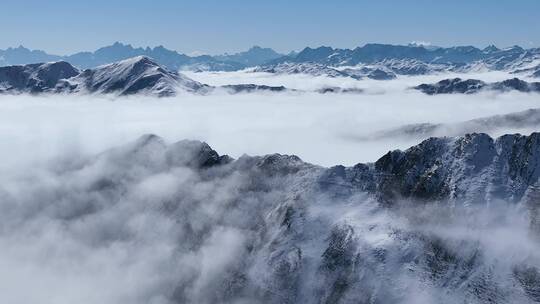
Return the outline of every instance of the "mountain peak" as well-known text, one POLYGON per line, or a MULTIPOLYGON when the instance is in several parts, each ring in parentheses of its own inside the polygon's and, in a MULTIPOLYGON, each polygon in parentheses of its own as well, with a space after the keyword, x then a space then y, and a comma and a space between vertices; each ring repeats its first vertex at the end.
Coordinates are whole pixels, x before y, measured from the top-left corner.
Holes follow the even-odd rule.
POLYGON ((143 55, 138 55, 140 56, 134 56, 134 57, 119 61, 120 62, 114 63, 117 64, 137 64, 139 63, 152 65, 156 66, 160 66, 157 63, 147 56, 143 55))
POLYGON ((326 58, 332 54, 334 53, 334 49, 331 47, 325 46, 321 46, 316 48, 307 47, 302 50, 295 58, 295 60, 300 61, 317 61, 326 58))
POLYGON ((132 48, 131 44, 125 44, 121 42, 117 41, 115 42, 110 46, 113 47, 125 47, 132 48))
POLYGON ((494 45, 492 44, 483 49, 483 52, 488 53, 493 53, 501 50, 494 45))

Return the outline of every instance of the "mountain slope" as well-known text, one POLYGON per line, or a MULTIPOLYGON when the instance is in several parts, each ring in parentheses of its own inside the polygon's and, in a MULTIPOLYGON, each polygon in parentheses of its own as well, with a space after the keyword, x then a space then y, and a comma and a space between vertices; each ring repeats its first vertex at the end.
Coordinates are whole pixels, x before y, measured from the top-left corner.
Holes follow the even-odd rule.
POLYGON ((515 67, 519 62, 526 61, 539 57, 540 49, 534 49, 526 50, 518 46, 505 49, 499 49, 495 47, 487 48, 483 50, 470 46, 462 46, 446 48, 427 48, 423 46, 413 45, 403 46, 399 45, 377 44, 367 44, 353 49, 334 49, 330 47, 321 47, 313 49, 308 47, 303 50, 294 56, 283 57, 275 61, 275 63, 284 62, 312 62, 334 66, 365 64, 371 64, 381 62, 387 60, 414 60, 426 63, 446 65, 454 68, 468 64, 481 61, 492 68, 498 70, 515 67))

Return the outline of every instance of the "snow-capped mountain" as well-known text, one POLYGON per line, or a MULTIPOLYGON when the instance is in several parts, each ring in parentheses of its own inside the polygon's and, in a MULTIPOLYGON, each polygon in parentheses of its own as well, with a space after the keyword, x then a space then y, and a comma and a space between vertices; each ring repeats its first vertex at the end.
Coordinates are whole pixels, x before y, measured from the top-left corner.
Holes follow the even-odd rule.
POLYGON ((146 93, 158 96, 169 96, 174 95, 179 91, 198 92, 208 87, 179 73, 174 73, 163 68, 147 57, 141 56, 137 56, 129 59, 106 65, 93 69, 88 69, 76 76, 67 80, 64 87, 75 92, 104 93, 114 93, 120 95, 129 95, 141 93, 146 93))
POLYGON ((516 91, 528 93, 531 92, 540 92, 540 82, 529 82, 515 78, 493 83, 487 83, 483 81, 475 79, 470 79, 464 80, 460 78, 456 78, 452 79, 445 79, 433 84, 422 84, 413 88, 429 95, 458 93, 467 94, 472 94, 484 91, 497 91, 501 92, 512 91, 516 91))
POLYGON ((339 77, 349 77, 349 75, 343 72, 331 67, 326 66, 322 64, 312 63, 292 63, 287 62, 274 65, 264 66, 258 67, 253 69, 253 72, 261 72, 279 74, 304 74, 314 76, 339 77))
POLYGON ((161 97, 174 95, 181 91, 196 93, 203 93, 210 88, 181 74, 166 70, 150 59, 143 56, 139 56, 111 64, 106 65, 93 69, 88 69, 81 72, 66 62, 61 62, 2 67, 0 69, 0 93, 9 93, 13 94, 24 93, 95 93, 120 95, 147 94, 161 97))
POLYGON ((470 46, 445 48, 437 47, 425 47, 421 45, 411 45, 405 46, 378 44, 369 44, 353 49, 336 49, 326 46, 313 49, 308 47, 296 54, 279 58, 266 65, 270 66, 285 63, 305 63, 318 64, 329 67, 374 65, 388 69, 398 75, 420 75, 451 71, 458 72, 467 72, 479 69, 515 71, 537 61, 540 57, 540 49, 524 49, 518 46, 503 49, 499 49, 494 46, 490 46, 484 49, 480 49, 470 46))
MULTIPOLYGON (((431 138, 405 151, 391 151, 374 163, 324 168, 306 163, 296 156, 274 154, 263 156, 243 156, 236 160, 219 154, 206 143, 186 140, 171 144, 154 135, 143 136, 137 141, 73 163, 59 163, 47 172, 48 189, 24 180, 26 187, 0 185, 0 193, 5 193, 2 205, 12 207, 0 233, 23 238, 30 229, 33 239, 47 235, 61 227, 61 241, 85 244, 86 250, 101 250, 105 248, 149 248, 161 257, 159 273, 163 287, 158 290, 145 290, 173 303, 415 303, 421 300, 431 303, 534 303, 539 301, 540 267, 537 245, 530 234, 537 234, 540 163, 540 133, 528 135, 507 135, 494 139, 484 134, 474 134, 453 138, 431 138), (30 228, 42 222, 52 223, 39 230, 30 228), (82 190, 91 197, 78 195, 82 190), (510 243, 500 245, 501 238, 510 243)), ((121 251, 135 256, 138 250, 121 251)))
MULTIPOLYGON (((230 94, 262 92, 307 92, 287 88, 283 86, 274 86, 250 84, 239 84, 216 86, 212 86, 200 83, 180 73, 170 71, 156 63, 153 59, 143 56, 137 56, 132 58, 82 71, 78 70, 67 62, 57 62, 16 66, 0 67, 0 94, 21 94, 25 93, 36 94, 46 93, 51 94, 110 94, 118 96, 123 96, 139 94, 160 97, 174 96, 181 92, 200 94, 208 94, 220 90, 230 94)), ((333 92, 352 92, 352 89, 333 88, 333 92)), ((314 92, 323 93, 329 92, 315 90, 314 92)))
POLYGON ((504 69, 517 62, 535 57, 540 53, 540 49, 531 49, 527 50, 517 46, 505 49, 497 49, 494 45, 483 50, 470 46, 464 46, 445 48, 427 48, 423 46, 413 45, 405 46, 381 44, 367 44, 363 46, 352 49, 334 49, 330 47, 321 47, 313 49, 308 47, 293 57, 282 57, 275 62, 314 62, 332 66, 336 66, 366 64, 371 64, 381 62, 385 60, 417 60, 425 63, 458 66, 481 61, 485 62, 494 69, 504 69))
POLYGON ((396 78, 396 74, 390 69, 384 66, 364 66, 360 67, 350 68, 341 69, 342 72, 347 74, 349 77, 357 79, 367 78, 377 80, 390 80, 396 78))
POLYGON ((385 59, 377 63, 377 65, 384 67, 399 75, 423 75, 436 73, 447 72, 456 66, 452 65, 437 63, 428 63, 415 59, 385 59))
POLYGON ((284 74, 307 74, 315 76, 319 76, 324 75, 330 77, 350 77, 356 79, 362 79, 366 78, 378 80, 388 80, 396 78, 396 75, 423 75, 448 72, 467 72, 478 68, 479 63, 469 65, 455 64, 428 63, 415 59, 384 59, 380 61, 366 64, 360 63, 353 66, 328 65, 324 63, 312 62, 299 62, 289 61, 266 65, 253 69, 257 72, 266 72, 284 74))
POLYGON ((299 63, 286 62, 278 64, 261 66, 252 69, 252 72, 261 72, 277 74, 304 74, 314 76, 322 76, 334 78, 335 77, 348 77, 359 80, 366 78, 378 80, 388 80, 396 78, 396 75, 389 69, 383 66, 364 66, 341 68, 330 67, 322 64, 314 63, 299 63))
POLYGON ((0 50, 0 65, 17 65, 33 63, 64 60, 79 68, 92 68, 137 56, 146 56, 155 59, 157 63, 171 70, 187 69, 197 71, 233 71, 260 66, 264 69, 284 63, 291 64, 317 64, 328 67, 362 66, 375 65, 388 68, 398 75, 412 75, 427 74, 442 71, 466 71, 475 69, 481 66, 487 69, 514 71, 523 69, 540 58, 540 49, 525 49, 518 46, 502 49, 492 46, 481 49, 470 46, 463 46, 444 48, 413 44, 404 46, 383 44, 369 44, 353 49, 337 49, 326 46, 315 48, 307 47, 299 52, 292 52, 288 55, 282 55, 268 48, 254 47, 244 52, 213 56, 206 55, 198 56, 190 56, 173 51, 161 46, 150 48, 135 48, 130 45, 117 42, 112 45, 101 48, 93 52, 82 52, 65 56, 51 55, 39 50, 33 51, 22 47, 0 50))

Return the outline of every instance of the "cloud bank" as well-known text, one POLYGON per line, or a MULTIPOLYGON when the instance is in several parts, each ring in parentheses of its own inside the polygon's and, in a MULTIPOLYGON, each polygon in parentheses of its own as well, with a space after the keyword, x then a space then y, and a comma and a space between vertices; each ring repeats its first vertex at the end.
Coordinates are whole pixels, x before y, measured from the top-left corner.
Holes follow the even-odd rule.
MULTIPOLYGON (((405 202, 396 210, 384 209, 362 192, 346 199, 317 191, 314 184, 322 169, 316 165, 352 164, 375 160, 390 149, 409 147, 418 139, 358 140, 359 136, 407 124, 423 122, 450 123, 537 107, 538 96, 519 93, 429 96, 405 88, 425 81, 427 77, 405 78, 387 82, 357 81, 299 76, 236 74, 199 74, 204 82, 249 82, 303 89, 330 85, 351 86, 368 89, 366 94, 333 94, 295 93, 192 96, 185 95, 167 99, 50 96, 52 97, 0 96, 0 158, 0 248, 0 283, 5 287, 0 302, 11 303, 313 303, 319 302, 441 303, 538 302, 540 252, 527 206, 501 203, 478 209, 450 210, 445 206, 424 206, 405 202), (146 133, 160 134, 169 144, 186 138, 208 141, 218 152, 241 159, 231 165, 202 169, 187 160, 192 144, 168 145, 153 136, 133 145, 132 141, 146 133), (253 164, 262 160, 241 155, 262 155, 275 152, 294 154, 315 165, 304 164, 293 158, 287 159, 299 173, 292 177, 271 175, 253 164)), ((474 77, 487 80, 506 77, 498 72, 474 77)))
MULTIPOLYGON (((377 131, 386 130, 414 123, 454 123, 476 118, 525 110, 538 107, 538 96, 517 93, 437 96, 427 96, 406 88, 426 81, 426 77, 407 77, 392 81, 358 81, 336 78, 312 77, 303 75, 283 76, 256 75, 235 72, 198 75, 204 83, 219 84, 217 80, 212 82, 210 78, 219 77, 223 83, 232 83, 233 77, 239 83, 256 83, 302 89, 313 89, 326 86, 355 87, 366 89, 365 94, 268 93, 231 95, 220 93, 204 96, 183 95, 164 100, 142 97, 112 99, 94 96, 56 96, 52 97, 0 96, 0 134, 6 148, 0 151, 1 156, 13 162, 21 161, 26 164, 32 158, 43 159, 68 150, 95 153, 112 146, 130 141, 145 133, 155 133, 171 141, 188 138, 205 140, 224 153, 237 157, 243 154, 259 155, 277 152, 298 155, 307 161, 323 165, 344 164, 348 165, 375 160, 386 151, 415 144, 417 140, 403 139, 382 140, 378 142, 365 142, 356 140, 377 131)), ((477 75, 479 79, 504 79, 507 75, 496 72, 477 75)))
POLYGON ((334 303, 371 301, 385 303, 499 303, 514 302, 525 303, 537 301, 540 260, 535 219, 525 207, 493 202, 489 207, 467 208, 403 201, 391 210, 383 207, 362 191, 346 197, 331 191, 319 191, 317 181, 324 170, 290 157, 244 157, 233 163, 223 162, 204 145, 196 142, 184 141, 168 145, 157 137, 147 136, 135 142, 95 155, 74 160, 72 156, 29 170, 0 176, 0 245, 0 280, 7 289, 0 296, 1 302, 18 303, 257 303, 334 303), (197 151, 207 151, 202 159, 197 151))

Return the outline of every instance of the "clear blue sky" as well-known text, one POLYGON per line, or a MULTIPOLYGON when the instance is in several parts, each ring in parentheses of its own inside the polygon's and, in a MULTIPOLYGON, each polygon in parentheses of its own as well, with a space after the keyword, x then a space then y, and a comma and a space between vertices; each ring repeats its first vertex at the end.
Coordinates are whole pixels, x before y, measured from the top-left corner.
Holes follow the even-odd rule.
POLYGON ((138 46, 153 46, 160 45, 186 53, 201 52, 212 54, 242 50, 254 45, 271 47, 283 52, 310 46, 328 45, 335 47, 349 48, 372 42, 404 44, 414 41, 426 41, 440 46, 461 45, 475 45, 481 47, 493 43, 500 47, 518 44, 525 47, 540 47, 540 0, 378 0, 372 1, 334 0, 330 1, 308 0, 276 0, 268 1, 246 0, 155 0, 151 1, 101 0, 72 1, 66 0, 2 0, 0 4, 0 48, 22 45, 36 49, 42 49, 52 53, 63 54, 84 50, 90 50, 119 41, 138 46))

